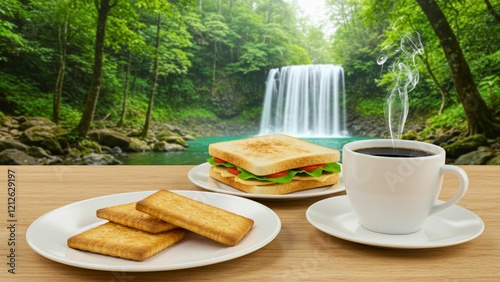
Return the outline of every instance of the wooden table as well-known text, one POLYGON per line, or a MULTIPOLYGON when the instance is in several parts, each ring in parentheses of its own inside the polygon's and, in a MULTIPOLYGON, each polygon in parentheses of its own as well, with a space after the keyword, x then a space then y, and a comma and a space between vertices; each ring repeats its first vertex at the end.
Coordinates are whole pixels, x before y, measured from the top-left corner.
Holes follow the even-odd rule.
MULTIPOLYGON (((275 211, 283 222, 281 232, 273 241, 258 251, 236 259, 212 265, 189 269, 145 273, 113 272, 90 270, 64 265, 45 258, 33 251, 27 244, 25 237, 27 229, 32 222, 47 212, 67 204, 82 200, 105 195, 135 191, 166 189, 203 190, 188 181, 187 173, 192 166, 18 166, 4 167, 0 168, 1 197, 0 260, 0 281, 156 281, 239 280, 252 281, 301 280, 308 281, 331 280, 393 280, 412 279, 422 281, 499 281, 500 273, 500 166, 463 166, 470 178, 469 192, 458 204, 482 217, 486 227, 482 235, 472 241, 455 246, 431 249, 407 250, 385 249, 358 244, 333 237, 314 228, 306 219, 305 212, 310 205, 326 197, 319 197, 285 202, 259 201, 275 211), (15 205, 15 233, 9 231, 8 184, 7 177, 9 169, 15 171, 16 182, 15 205), (15 274, 9 273, 9 240, 14 235, 15 244, 15 274)), ((444 180, 443 199, 451 195, 458 182, 452 175, 444 180)))

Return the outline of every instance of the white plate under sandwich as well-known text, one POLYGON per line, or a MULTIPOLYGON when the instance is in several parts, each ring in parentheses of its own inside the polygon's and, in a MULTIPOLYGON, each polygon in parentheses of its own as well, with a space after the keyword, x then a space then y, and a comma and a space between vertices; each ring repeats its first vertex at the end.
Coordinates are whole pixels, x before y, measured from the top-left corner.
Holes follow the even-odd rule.
POLYGON ((27 230, 26 238, 29 245, 34 251, 47 258, 60 263, 83 268, 110 271, 138 272, 174 270, 203 266, 222 262, 240 257, 255 251, 265 246, 277 236, 281 228, 281 221, 274 211, 263 205, 249 199, 216 193, 196 191, 173 190, 180 194, 214 206, 228 210, 254 220, 254 227, 235 247, 229 247, 196 234, 189 232, 183 240, 148 259, 140 262, 71 249, 67 245, 68 238, 105 222, 95 216, 95 211, 101 208, 140 200, 157 191, 149 191, 118 194, 89 199, 64 206, 47 213, 33 222, 27 230))
POLYGON ((329 195, 340 192, 345 190, 342 174, 340 172, 340 180, 338 184, 299 191, 287 194, 280 195, 272 194, 261 194, 247 193, 216 180, 209 176, 209 169, 211 165, 207 162, 193 167, 188 173, 189 180, 196 185, 210 191, 250 198, 272 200, 294 200, 319 196, 329 195))

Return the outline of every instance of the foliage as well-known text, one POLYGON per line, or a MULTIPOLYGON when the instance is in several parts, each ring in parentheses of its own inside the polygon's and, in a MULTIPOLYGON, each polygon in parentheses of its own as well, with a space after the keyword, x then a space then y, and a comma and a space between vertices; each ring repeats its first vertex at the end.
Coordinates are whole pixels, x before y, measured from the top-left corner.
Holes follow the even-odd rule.
POLYGON ((500 76, 495 75, 491 75, 486 77, 478 83, 478 87, 481 94, 483 98, 486 102, 490 108, 500 111, 500 76))
MULTIPOLYGON (((4 73, 0 73, 0 92, 5 94, 0 97, 0 110, 2 110, 6 113, 13 113, 19 115, 27 114, 28 115, 41 115, 32 109, 34 108, 40 109, 40 97, 44 94, 37 92, 37 84, 33 81, 26 79, 20 81, 16 76, 4 73), (33 102, 33 98, 38 101, 35 106, 33 102), (25 99, 28 95, 31 99, 25 99)), ((48 100, 44 102, 45 106, 50 102, 48 100)))
POLYGON ((373 97, 371 98, 362 99, 364 100, 360 103, 356 103, 356 105, 354 109, 353 110, 358 113, 360 113, 361 116, 366 117, 375 116, 380 117, 384 116, 384 106, 385 100, 381 97, 373 97))
POLYGON ((180 111, 176 111, 174 115, 175 116, 170 116, 169 119, 177 121, 177 122, 185 120, 189 120, 191 118, 202 118, 211 119, 215 117, 214 113, 206 109, 193 107, 194 108, 186 108, 180 111))
POLYGON ((0 3, 0 62, 7 60, 9 56, 16 54, 18 51, 25 43, 24 39, 16 30, 18 27, 15 22, 15 18, 22 18, 24 14, 24 8, 20 1, 12 0, 5 0, 0 3))
MULTIPOLYGON (((461 124, 465 119, 464 111, 456 104, 457 100, 450 71, 438 40, 420 8, 414 0, 368 0, 364 1, 348 0, 327 0, 331 7, 331 20, 337 23, 338 29, 334 36, 332 53, 335 60, 341 62, 347 74, 346 82, 349 101, 348 107, 363 115, 381 115, 380 109, 372 109, 384 103, 375 103, 390 91, 394 80, 387 72, 387 65, 380 66, 375 63, 382 50, 399 46, 401 37, 408 33, 418 33, 425 48, 423 53, 415 57, 419 78, 418 84, 409 95, 409 116, 434 116, 429 121, 434 127, 461 124), (443 102, 446 109, 442 115, 437 115, 443 102)), ((472 70, 480 91, 490 108, 497 109, 495 79, 500 71, 499 57, 500 41, 497 35, 500 31, 500 25, 494 18, 484 5, 472 0, 462 1, 437 1, 445 14, 460 42, 461 47, 472 70)), ((499 1, 490 1, 494 7, 498 7, 499 1)))
MULTIPOLYGON (((144 122, 153 81, 152 74, 157 13, 163 14, 159 60, 159 76, 152 118, 161 122, 180 122, 194 118, 232 117, 243 123, 259 119, 265 80, 269 69, 289 65, 317 63, 331 63, 343 65, 345 72, 349 114, 383 117, 384 100, 392 85, 385 66, 377 65, 381 49, 398 42, 400 36, 406 32, 418 31, 425 47, 424 53, 415 59, 420 76, 418 85, 409 95, 410 116, 430 116, 431 129, 460 124, 465 118, 455 96, 452 78, 439 42, 415 0, 327 0, 330 21, 324 24, 336 33, 326 37, 321 26, 315 26, 307 19, 299 18, 295 1, 267 0, 241 0, 237 1, 203 0, 156 1, 134 0, 119 2, 109 15, 106 32, 103 77, 94 120, 107 119, 116 123, 120 117, 129 55, 130 68, 125 126, 136 127, 144 122), (445 106, 443 114, 437 115, 443 101, 445 106)), ((35 0, 23 1, 5 0, 0 3, 0 110, 6 114, 50 116, 58 71, 62 64, 62 47, 67 47, 61 105, 61 122, 69 127, 76 124, 83 109, 91 78, 97 15, 93 1, 79 0, 35 0)), ((452 26, 474 75, 480 92, 489 107, 498 111, 500 107, 500 39, 500 25, 482 3, 472 0, 450 1, 438 0, 452 26)), ((489 0, 499 13, 500 0, 489 0)))
MULTIPOLYGON (((134 95, 128 98, 128 103, 126 117, 124 121, 124 127, 136 127, 143 123, 145 118, 145 110, 148 104, 148 100, 146 96, 142 95, 134 95)), ((116 113, 110 117, 112 120, 117 121, 119 116, 118 113, 116 113)), ((160 110, 156 109, 155 112, 160 110)))
POLYGON ((441 115, 437 115, 433 116, 428 119, 429 125, 423 130, 421 134, 425 136, 432 134, 438 130, 451 130, 449 129, 465 130, 467 129, 467 125, 464 118, 464 112, 463 107, 457 103, 445 109, 441 115))

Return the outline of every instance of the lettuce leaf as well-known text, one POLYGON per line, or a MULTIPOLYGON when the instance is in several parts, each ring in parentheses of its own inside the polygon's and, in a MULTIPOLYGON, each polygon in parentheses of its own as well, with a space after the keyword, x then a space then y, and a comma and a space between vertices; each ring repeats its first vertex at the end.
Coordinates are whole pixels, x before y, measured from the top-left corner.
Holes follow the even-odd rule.
POLYGON ((236 168, 241 172, 238 176, 239 178, 244 180, 251 179, 255 179, 265 181, 269 181, 278 183, 283 184, 291 182, 294 177, 297 173, 297 171, 293 170, 291 170, 285 175, 281 177, 270 178, 268 177, 255 175, 239 167, 236 168))
MULTIPOLYGON (((341 166, 337 163, 327 163, 324 168, 318 168, 315 170, 310 172, 303 170, 298 169, 294 169, 290 170, 287 174, 281 177, 271 178, 263 176, 259 176, 249 172, 239 167, 236 168, 241 172, 238 176, 241 179, 245 180, 250 179, 254 179, 264 181, 269 181, 282 184, 288 183, 292 181, 296 174, 303 173, 314 177, 318 177, 322 175, 323 171, 333 173, 341 173, 341 166)), ((231 167, 236 167, 229 163, 221 163, 215 162, 213 157, 207 160, 210 164, 218 166, 231 167)))
POLYGON ((206 160, 212 165, 217 166, 232 167, 236 167, 235 166, 231 164, 226 162, 227 163, 220 163, 215 161, 214 158, 214 157, 210 158, 206 160))

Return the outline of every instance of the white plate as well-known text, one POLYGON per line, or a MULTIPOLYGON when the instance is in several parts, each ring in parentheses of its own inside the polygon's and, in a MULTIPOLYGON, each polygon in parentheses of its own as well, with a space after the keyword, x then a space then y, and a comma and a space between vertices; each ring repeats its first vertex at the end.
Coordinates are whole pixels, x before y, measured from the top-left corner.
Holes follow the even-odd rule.
POLYGON ((340 182, 334 185, 315 188, 282 195, 264 194, 257 194, 247 193, 216 180, 209 176, 209 169, 211 165, 208 163, 204 163, 192 168, 188 173, 188 177, 191 182, 198 186, 211 191, 228 194, 244 197, 257 199, 276 200, 293 200, 328 195, 340 192, 345 190, 342 174, 340 172, 340 182))
POLYGON ((80 251, 67 247, 67 239, 72 236, 105 222, 95 216, 95 211, 100 208, 140 200, 157 191, 145 191, 112 195, 85 200, 64 206, 47 213, 33 222, 27 230, 26 239, 31 248, 42 256, 61 263, 83 268, 112 271, 132 271, 137 272, 170 270, 190 268, 213 264, 237 258, 255 251, 265 246, 277 236, 281 228, 281 221, 274 211, 263 205, 254 201, 239 197, 209 192, 191 191, 173 191, 180 194, 233 212, 254 219, 254 227, 235 247, 229 247, 190 232, 182 241, 145 261, 139 262, 80 251))
POLYGON ((481 234, 484 229, 484 223, 477 215, 459 206, 453 206, 435 214, 428 218, 421 230, 415 233, 404 235, 391 235, 373 232, 366 229, 359 224, 357 216, 353 210, 347 196, 338 196, 319 201, 309 207, 306 213, 306 217, 311 224, 318 229, 326 233, 339 238, 363 244, 381 247, 392 248, 414 249, 444 247, 463 243, 472 240, 481 234))

